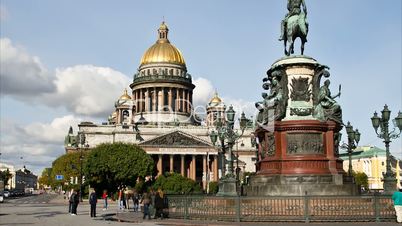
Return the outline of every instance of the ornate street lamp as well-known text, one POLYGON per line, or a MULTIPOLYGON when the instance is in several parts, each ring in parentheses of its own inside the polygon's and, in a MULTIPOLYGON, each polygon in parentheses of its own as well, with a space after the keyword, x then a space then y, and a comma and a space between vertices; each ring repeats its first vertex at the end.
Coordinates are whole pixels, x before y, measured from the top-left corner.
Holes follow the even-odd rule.
POLYGON ((216 132, 213 130, 210 134, 210 138, 214 147, 219 137, 221 151, 222 167, 222 177, 220 182, 218 195, 224 196, 225 195, 230 196, 234 196, 238 195, 236 187, 237 183, 236 178, 234 173, 233 162, 233 147, 235 143, 243 134, 248 121, 243 112, 240 119, 239 118, 240 124, 241 134, 234 130, 234 125, 235 111, 231 105, 226 112, 226 117, 227 121, 226 126, 223 122, 222 117, 218 117, 215 126, 216 132), (227 158, 228 166, 228 171, 225 175, 225 153, 226 147, 228 150, 228 160, 227 158))
POLYGON ((392 139, 398 138, 402 131, 402 114, 399 110, 398 116, 393 120, 395 126, 399 128, 399 132, 395 132, 395 127, 390 133, 389 128, 389 122, 391 111, 389 110, 386 104, 381 112, 381 119, 378 115, 376 111, 371 119, 372 124, 378 137, 384 140, 385 145, 386 149, 386 172, 387 173, 383 174, 384 178, 384 193, 390 194, 396 190, 396 181, 395 174, 392 172, 389 145, 392 139), (379 126, 381 130, 378 132, 379 126))
POLYGON ((346 149, 348 154, 349 160, 348 176, 352 176, 353 169, 352 168, 352 156, 351 158, 354 149, 356 148, 360 140, 360 135, 361 135, 357 128, 355 131, 349 121, 346 126, 345 126, 347 134, 348 139, 348 143, 343 143, 341 146, 342 149, 346 149))
POLYGON ((85 134, 83 132, 79 132, 79 142, 81 146, 80 149, 80 156, 79 161, 80 159, 80 202, 82 202, 83 198, 82 189, 83 191, 82 187, 83 183, 82 184, 83 179, 82 168, 83 156, 83 152, 82 152, 84 147, 86 138, 85 139, 85 134))

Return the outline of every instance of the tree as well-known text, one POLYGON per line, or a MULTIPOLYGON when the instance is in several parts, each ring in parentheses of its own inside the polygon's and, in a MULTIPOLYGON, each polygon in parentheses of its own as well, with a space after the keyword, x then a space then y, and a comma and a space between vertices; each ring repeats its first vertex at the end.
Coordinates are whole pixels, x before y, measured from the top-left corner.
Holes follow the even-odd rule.
POLYGON ((176 173, 167 173, 164 175, 160 175, 156 180, 153 186, 154 190, 156 190, 160 188, 166 192, 168 194, 182 194, 197 193, 201 193, 202 189, 200 185, 196 182, 189 178, 184 177, 180 174, 176 173))
POLYGON ((52 168, 45 168, 42 172, 41 176, 38 180, 38 181, 40 188, 49 187, 49 186, 53 187, 55 183, 55 178, 52 177, 52 168))
POLYGON ((0 180, 2 180, 3 181, 5 186, 8 185, 8 182, 11 177, 12 179, 12 174, 10 173, 8 167, 7 169, 2 171, 0 169, 0 180))
POLYGON ((353 172, 353 176, 355 179, 356 184, 360 186, 366 190, 367 192, 368 188, 368 176, 363 172, 353 172))
MULTIPOLYGON (((73 177, 80 177, 80 172, 81 162, 79 161, 82 161, 82 165, 85 165, 85 161, 88 154, 87 152, 83 151, 82 154, 82 160, 80 160, 81 154, 81 152, 74 152, 65 154, 56 159, 52 164, 52 169, 50 174, 53 182, 52 187, 62 186, 65 184, 69 184, 70 182, 70 178, 73 177), (55 180, 56 176, 57 175, 63 175, 63 180, 55 180)), ((72 186, 68 186, 69 189, 72 186)))
POLYGON ((117 143, 107 143, 101 144, 90 151, 84 169, 85 176, 90 185, 96 189, 99 192, 105 189, 109 191, 116 191, 118 186, 121 185, 134 186, 138 177, 144 178, 145 176, 152 175, 154 164, 153 159, 140 147, 134 144, 128 144, 119 142, 117 143))

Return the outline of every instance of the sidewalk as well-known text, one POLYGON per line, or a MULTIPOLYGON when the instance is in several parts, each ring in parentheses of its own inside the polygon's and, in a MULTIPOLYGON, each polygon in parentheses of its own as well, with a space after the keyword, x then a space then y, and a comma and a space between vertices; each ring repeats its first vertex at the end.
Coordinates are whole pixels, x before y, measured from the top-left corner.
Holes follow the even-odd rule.
POLYGON ((167 218, 163 220, 159 219, 153 219, 149 220, 147 219, 143 219, 143 212, 120 212, 113 216, 112 219, 121 222, 128 222, 141 225, 146 224, 146 223, 151 224, 169 226, 229 226, 227 225, 236 226, 264 226, 268 225, 273 226, 286 226, 317 225, 323 225, 328 226, 332 225, 337 226, 375 226, 379 225, 384 226, 396 226, 401 225, 394 222, 314 222, 310 223, 298 222, 225 222, 219 221, 197 220, 193 220, 175 219, 167 218))

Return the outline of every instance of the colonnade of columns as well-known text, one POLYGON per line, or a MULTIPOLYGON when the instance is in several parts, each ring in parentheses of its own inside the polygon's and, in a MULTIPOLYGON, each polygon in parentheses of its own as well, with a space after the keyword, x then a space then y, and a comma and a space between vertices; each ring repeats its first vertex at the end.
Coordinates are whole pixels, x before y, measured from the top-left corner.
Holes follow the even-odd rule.
POLYGON ((181 88, 163 87, 152 87, 148 88, 143 88, 134 90, 133 93, 134 103, 138 112, 166 111, 171 111, 189 113, 191 112, 192 104, 192 99, 193 91, 190 89, 181 88))
MULTIPOLYGON (((202 183, 204 188, 206 188, 207 183, 206 179, 207 175, 213 175, 207 181, 218 181, 218 155, 209 155, 203 154, 205 155, 180 155, 179 161, 180 161, 180 168, 176 167, 176 171, 182 175, 196 181, 201 176, 202 183), (202 165, 202 175, 198 174, 197 176, 197 171, 202 165), (197 164, 197 159, 199 163, 202 157, 202 163, 199 167, 197 164)), ((178 159, 174 157, 179 155, 167 155, 159 154, 156 159, 157 175, 161 175, 164 171, 164 169, 169 169, 169 172, 175 172, 175 162, 178 159), (165 155, 169 157, 169 161, 163 161, 165 155)))

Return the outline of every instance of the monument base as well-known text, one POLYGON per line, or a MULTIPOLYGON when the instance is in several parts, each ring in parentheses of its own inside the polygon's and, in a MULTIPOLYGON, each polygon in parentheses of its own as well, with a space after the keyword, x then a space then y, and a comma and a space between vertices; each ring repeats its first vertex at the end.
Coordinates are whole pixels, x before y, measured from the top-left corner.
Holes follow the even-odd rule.
POLYGON ((217 194, 215 195, 218 196, 236 196, 238 195, 237 191, 237 187, 236 178, 232 177, 226 177, 228 178, 221 179, 221 181, 219 183, 219 189, 217 194))
POLYGON ((274 175, 270 176, 264 175, 257 175, 250 178, 250 183, 245 189, 247 196, 292 196, 315 195, 358 195, 358 186, 351 181, 346 176, 340 175, 274 175))

